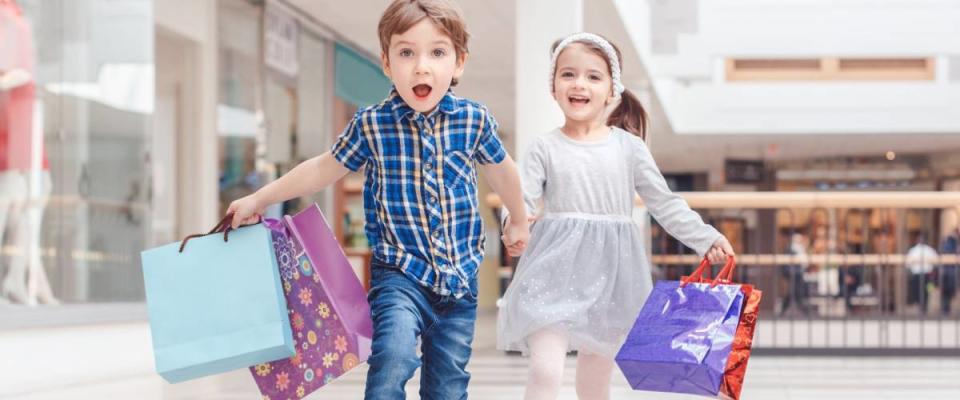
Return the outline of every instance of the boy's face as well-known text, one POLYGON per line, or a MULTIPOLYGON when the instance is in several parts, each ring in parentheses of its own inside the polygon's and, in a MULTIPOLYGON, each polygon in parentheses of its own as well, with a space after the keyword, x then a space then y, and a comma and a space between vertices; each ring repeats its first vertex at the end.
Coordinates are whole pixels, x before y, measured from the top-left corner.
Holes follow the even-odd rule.
POLYGON ((394 34, 390 39, 389 54, 381 54, 383 71, 392 81, 403 100, 416 111, 424 113, 432 111, 449 89, 452 79, 461 77, 464 69, 465 55, 458 57, 451 39, 436 27, 431 20, 424 18, 402 34, 394 34))

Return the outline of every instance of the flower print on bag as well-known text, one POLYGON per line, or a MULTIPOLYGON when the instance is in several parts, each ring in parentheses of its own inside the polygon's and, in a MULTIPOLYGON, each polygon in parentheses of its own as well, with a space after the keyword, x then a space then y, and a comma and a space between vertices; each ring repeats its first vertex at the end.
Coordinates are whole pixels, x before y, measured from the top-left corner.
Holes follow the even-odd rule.
POLYGON ((343 358, 342 366, 344 371, 347 371, 355 367, 359 364, 359 358, 355 354, 351 353, 347 353, 343 358))
POLYGON ((263 364, 258 364, 255 368, 257 375, 261 376, 265 376, 269 375, 272 369, 271 365, 267 363, 261 363, 263 364))
POLYGON ((301 365, 303 360, 303 356, 301 352, 297 350, 295 355, 289 359, 291 364, 298 369, 301 365))
POLYGON ((309 288, 302 288, 299 293, 299 297, 300 301, 303 306, 309 306, 313 303, 312 292, 309 288))
POLYGON ((285 391, 290 384, 289 375, 285 372, 280 372, 276 377, 276 387, 281 391, 285 391))
POLYGON ((312 276, 313 272, 313 269, 311 264, 309 260, 303 259, 299 264, 302 275, 308 277, 312 276))
POLYGON ((341 335, 337 335, 336 339, 335 340, 335 346, 336 350, 340 353, 343 353, 347 351, 347 341, 345 337, 341 335))
POLYGON ((323 357, 323 366, 326 368, 330 368, 334 363, 334 362, 339 360, 339 354, 335 353, 325 353, 323 357))
POLYGON ((295 330, 301 330, 304 328, 305 322, 303 316, 298 313, 294 313, 293 317, 292 318, 293 326, 295 330))

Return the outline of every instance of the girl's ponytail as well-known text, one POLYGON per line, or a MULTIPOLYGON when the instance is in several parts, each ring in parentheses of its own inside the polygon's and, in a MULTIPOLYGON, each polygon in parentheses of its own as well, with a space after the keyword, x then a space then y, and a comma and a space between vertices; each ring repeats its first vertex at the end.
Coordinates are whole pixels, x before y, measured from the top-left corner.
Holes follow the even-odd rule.
POLYGON ((645 140, 648 121, 648 114, 636 96, 628 90, 623 91, 620 102, 607 119, 607 124, 621 128, 645 140))

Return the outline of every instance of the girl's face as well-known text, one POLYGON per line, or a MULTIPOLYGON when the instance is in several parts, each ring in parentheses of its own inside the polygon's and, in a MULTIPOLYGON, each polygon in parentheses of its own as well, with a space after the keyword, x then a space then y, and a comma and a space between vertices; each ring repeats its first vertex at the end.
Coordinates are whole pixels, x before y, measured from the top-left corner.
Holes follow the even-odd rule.
POLYGON ((582 43, 573 43, 565 48, 558 57, 556 71, 554 77, 554 87, 553 96, 560 106, 566 118, 572 121, 588 123, 600 120, 604 117, 606 107, 613 98, 612 91, 612 82, 606 60, 582 43))

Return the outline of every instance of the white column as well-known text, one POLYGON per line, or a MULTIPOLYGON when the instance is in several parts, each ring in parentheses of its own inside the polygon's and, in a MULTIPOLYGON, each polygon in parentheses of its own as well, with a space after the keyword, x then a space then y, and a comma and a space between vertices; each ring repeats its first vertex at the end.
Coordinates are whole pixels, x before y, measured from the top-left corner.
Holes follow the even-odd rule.
POLYGON ((219 196, 218 183, 219 161, 217 121, 218 87, 218 2, 214 0, 191 1, 187 0, 154 1, 155 24, 175 36, 185 38, 184 76, 181 96, 184 113, 180 114, 183 136, 178 138, 177 159, 180 167, 176 177, 168 181, 177 185, 177 236, 206 231, 220 219, 218 206, 219 196))
POLYGON ((525 0, 516 2, 516 99, 515 156, 522 157, 528 145, 535 137, 563 124, 563 114, 550 94, 550 47, 554 41, 569 34, 583 30, 583 0, 525 0))

